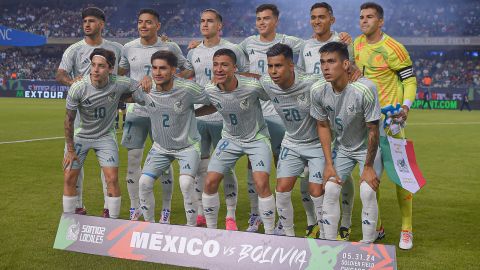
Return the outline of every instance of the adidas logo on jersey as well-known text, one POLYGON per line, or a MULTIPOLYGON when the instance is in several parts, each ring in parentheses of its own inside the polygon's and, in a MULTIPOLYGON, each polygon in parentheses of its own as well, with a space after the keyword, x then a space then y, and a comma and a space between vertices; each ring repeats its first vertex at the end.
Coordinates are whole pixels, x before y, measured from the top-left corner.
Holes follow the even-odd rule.
POLYGON ((258 167, 264 167, 265 165, 263 161, 262 160, 255 165, 258 167))
POLYGON ((113 156, 112 156, 106 161, 109 162, 115 162, 115 160, 113 156))
POLYGON ((91 105, 91 101, 87 98, 87 99, 82 102, 86 105, 91 105))
POLYGON ((183 166, 183 169, 191 169, 191 168, 189 164, 185 164, 187 165, 183 166))
POLYGON ((201 62, 199 56, 195 61, 195 63, 200 63, 201 62))
POLYGON ((333 112, 334 111, 332 107, 329 105, 327 105, 326 109, 333 112))
POLYGON ((304 57, 311 57, 312 55, 311 51, 310 51, 304 55, 306 56, 304 57))
POLYGON ((278 104, 279 102, 279 101, 276 96, 273 100, 273 102, 278 104))
POLYGON ((151 102, 149 105, 149 106, 154 107, 156 107, 154 102, 151 102))
POLYGON ((250 51, 250 55, 254 55, 255 53, 253 49, 250 51))
POLYGON ((90 61, 87 57, 83 62, 83 64, 89 64, 90 62, 90 61))
POLYGON ((312 176, 315 178, 320 178, 318 179, 322 178, 321 173, 319 172, 316 173, 312 176))

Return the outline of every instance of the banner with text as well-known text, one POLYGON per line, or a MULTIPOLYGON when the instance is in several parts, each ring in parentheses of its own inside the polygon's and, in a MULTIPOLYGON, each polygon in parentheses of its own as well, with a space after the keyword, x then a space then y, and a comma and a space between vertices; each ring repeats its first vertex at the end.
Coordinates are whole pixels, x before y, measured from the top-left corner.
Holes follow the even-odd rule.
POLYGON ((349 270, 386 269, 392 270, 397 269, 395 247, 389 245, 365 244, 354 242, 329 241, 306 238, 288 237, 233 231, 153 223, 68 214, 62 214, 54 245, 55 249, 79 252, 126 259, 206 269, 227 269, 231 270, 260 269, 296 269, 300 270, 335 269, 349 270))

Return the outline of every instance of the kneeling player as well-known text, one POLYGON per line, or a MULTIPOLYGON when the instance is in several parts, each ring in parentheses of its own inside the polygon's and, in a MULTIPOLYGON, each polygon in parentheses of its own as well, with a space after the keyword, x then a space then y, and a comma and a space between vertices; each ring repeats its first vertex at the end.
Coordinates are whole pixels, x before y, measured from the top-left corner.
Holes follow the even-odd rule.
POLYGON ((312 116, 318 120, 317 125, 318 134, 323 147, 325 158, 325 167, 323 176, 325 180, 325 192, 323 206, 323 224, 326 239, 334 241, 337 237, 337 231, 340 214, 339 197, 342 185, 350 174, 357 163, 359 163, 361 176, 360 193, 362 204, 362 226, 363 238, 362 242, 371 243, 376 239, 376 227, 378 208, 375 192, 379 185, 379 180, 373 167, 375 156, 379 142, 379 130, 380 108, 376 88, 372 82, 363 78, 353 83, 348 83, 348 75, 347 71, 350 65, 347 47, 339 42, 332 42, 325 45, 320 49, 321 59, 321 68, 326 81, 319 81, 312 86, 311 97, 312 102, 311 111, 312 116), (331 144, 331 134, 334 134, 334 147, 336 151, 335 163, 332 159, 331 144))
MULTIPOLYGON (((236 67, 236 56, 231 49, 220 49, 215 52, 213 59, 214 78, 217 84, 208 83, 205 87, 206 91, 212 104, 221 115, 223 119, 223 125, 222 138, 217 145, 208 167, 208 172, 202 197, 203 205, 208 228, 217 228, 218 213, 220 205, 218 193, 219 184, 225 174, 231 170, 241 156, 247 155, 252 165, 254 182, 259 199, 259 208, 266 234, 273 234, 275 217, 275 200, 270 190, 269 183, 269 177, 271 162, 270 136, 261 110, 260 99, 267 101, 268 97, 264 94, 258 81, 253 79, 234 74, 236 67)), ((238 230, 234 219, 226 218, 226 228, 232 230, 238 230)))
POLYGON ((89 150, 94 149, 105 177, 107 184, 108 195, 106 199, 108 212, 103 216, 114 218, 119 216, 121 202, 120 189, 118 183, 118 149, 114 126, 117 105, 122 95, 134 93, 134 99, 141 101, 141 91, 137 89, 137 82, 126 77, 111 75, 115 62, 115 56, 113 52, 98 47, 90 54, 91 67, 90 76, 86 76, 72 85, 68 93, 66 106, 65 133, 67 150, 63 159, 64 173, 64 184, 63 207, 65 213, 74 213, 77 199, 76 188, 77 179, 89 150), (80 129, 74 133, 73 125, 77 110, 78 110, 81 121, 80 129))
MULTIPOLYGON (((145 162, 140 181, 140 201, 145 221, 155 222, 154 212, 155 208, 155 200, 153 192, 153 184, 162 172, 168 169, 172 161, 176 159, 179 161, 180 171, 179 181, 184 200, 184 204, 188 226, 196 226, 197 212, 192 201, 194 180, 200 160, 200 138, 194 113, 194 104, 209 104, 208 99, 200 86, 194 82, 174 77, 178 61, 176 55, 169 51, 158 51, 151 56, 152 74, 155 85, 150 94, 145 96, 145 108, 148 112, 151 120, 153 144, 145 162)), ((161 223, 169 223, 169 219, 161 219, 161 223)))

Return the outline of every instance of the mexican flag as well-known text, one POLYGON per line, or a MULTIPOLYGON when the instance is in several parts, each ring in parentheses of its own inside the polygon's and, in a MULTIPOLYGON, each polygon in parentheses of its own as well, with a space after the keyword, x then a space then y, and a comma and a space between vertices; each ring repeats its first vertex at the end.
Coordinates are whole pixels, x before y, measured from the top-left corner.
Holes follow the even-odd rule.
POLYGON ((384 167, 389 177, 394 183, 411 192, 415 193, 426 184, 426 182, 417 164, 412 141, 404 139, 398 139, 388 136, 380 136, 380 143, 381 151, 384 167))

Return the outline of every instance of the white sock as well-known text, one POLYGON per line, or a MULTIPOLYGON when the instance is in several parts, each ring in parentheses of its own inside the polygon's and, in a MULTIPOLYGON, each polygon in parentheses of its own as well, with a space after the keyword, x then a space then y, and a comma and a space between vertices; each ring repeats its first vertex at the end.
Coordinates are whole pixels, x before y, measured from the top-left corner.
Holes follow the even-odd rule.
POLYGON ((341 227, 350 228, 351 226, 351 220, 354 203, 354 194, 355 192, 353 179, 351 175, 349 175, 346 180, 342 186, 341 192, 342 196, 342 206, 341 223, 341 227))
POLYGON ((362 229, 363 237, 362 242, 373 243, 376 239, 376 226, 378 215, 378 206, 376 198, 376 193, 364 180, 360 185, 360 196, 362 203, 362 229))
POLYGON ((282 224, 284 229, 287 236, 295 236, 294 228, 293 211, 293 207, 291 199, 291 191, 289 192, 278 192, 277 190, 276 195, 276 205, 279 217, 279 222, 280 220, 282 224))
POLYGON ((315 207, 315 209, 317 220, 318 225, 320 230, 319 237, 321 239, 325 239, 325 234, 323 226, 323 207, 324 195, 321 196, 317 197, 315 197, 311 196, 311 200, 312 200, 315 207))
POLYGON ((76 208, 82 208, 84 207, 83 202, 83 187, 84 171, 83 167, 82 167, 78 176, 77 181, 76 187, 77 199, 76 208))
POLYGON ((162 209, 167 209, 171 212, 171 204, 174 186, 173 184, 174 180, 174 174, 173 167, 174 166, 170 165, 169 169, 160 175, 159 178, 162 185, 162 209))
POLYGON ((198 215, 204 215, 204 211, 202 201, 202 195, 204 187, 204 183, 207 173, 208 166, 209 162, 209 159, 201 159, 197 172, 197 174, 195 178, 194 195, 194 199, 198 211, 198 215))
POLYGON ((128 149, 128 157, 127 174, 126 179, 127 183, 127 187, 130 200, 130 208, 138 208, 140 204, 139 199, 139 181, 141 174, 141 164, 143 153, 143 148, 141 149, 128 149))
POLYGON ((308 174, 306 175, 300 179, 300 189, 302 198, 302 202, 307 218, 307 225, 309 226, 313 225, 317 223, 317 219, 316 217, 314 204, 311 199, 310 196, 308 188, 309 183, 308 178, 308 174))
POLYGON ((69 196, 63 195, 63 212, 66 213, 75 213, 75 209, 77 205, 78 199, 78 195, 76 196, 69 196))
POLYGON ((110 218, 111 218, 115 219, 119 217, 121 204, 121 198, 120 196, 118 197, 107 197, 107 204, 109 212, 110 218))
POLYGON ((183 195, 184 205, 187 221, 187 225, 190 226, 196 226, 197 213, 196 206, 193 202, 192 198, 194 191, 193 192, 194 186, 194 179, 192 176, 188 175, 180 175, 179 180, 181 191, 183 195))
POLYGON ((105 178, 105 176, 102 169, 101 170, 101 179, 103 191, 104 197, 104 209, 108 209, 107 200, 108 189, 107 184, 105 178))
POLYGON ((235 220, 236 217, 235 214, 237 203, 237 198, 238 190, 237 179, 235 174, 233 170, 225 174, 223 183, 224 187, 224 191, 227 211, 226 217, 231 218, 235 220))
POLYGON ((139 186, 140 190, 139 193, 142 212, 144 217, 144 220, 148 222, 155 222, 155 200, 153 191, 155 179, 148 175, 142 174, 139 181, 140 185, 139 186))
POLYGON ((338 225, 340 217, 340 210, 339 197, 341 189, 341 186, 333 182, 328 181, 325 186, 325 191, 323 205, 323 217, 324 225, 325 239, 330 240, 336 240, 337 236, 338 225))
POLYGON ((275 223, 275 199, 273 195, 263 198, 258 197, 258 204, 261 217, 264 225, 265 233, 266 234, 272 234, 274 233, 275 223))
POLYGON ((218 219, 218 215, 220 204, 218 192, 214 194, 210 195, 209 195, 204 192, 202 195, 202 201, 204 208, 204 212, 206 220, 207 226, 207 228, 217 228, 218 219))
POLYGON ((251 210, 251 214, 255 214, 258 215, 259 213, 259 204, 258 195, 257 195, 255 186, 253 178, 253 174, 252 169, 248 169, 247 174, 247 182, 248 194, 250 202, 251 210))

